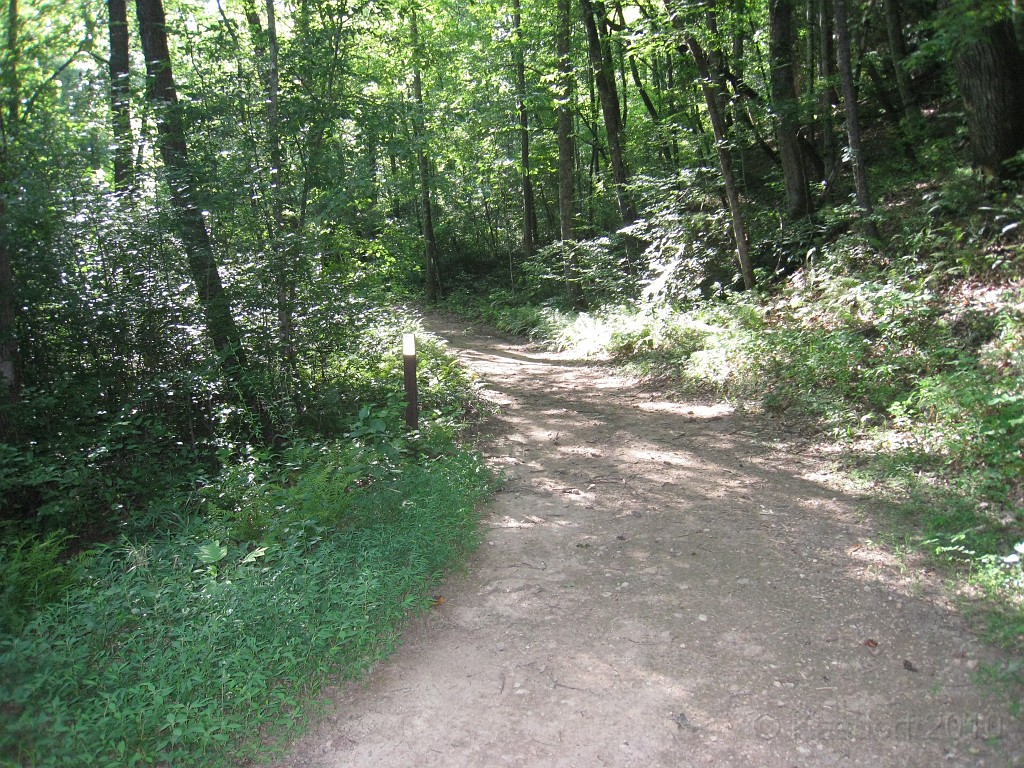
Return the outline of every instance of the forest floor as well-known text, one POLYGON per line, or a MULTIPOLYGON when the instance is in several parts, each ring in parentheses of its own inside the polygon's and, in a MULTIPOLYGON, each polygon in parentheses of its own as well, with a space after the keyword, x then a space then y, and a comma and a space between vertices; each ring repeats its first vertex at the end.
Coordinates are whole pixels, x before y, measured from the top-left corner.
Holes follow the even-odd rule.
POLYGON ((423 766, 673 766, 1024 766, 1024 730, 1005 693, 977 682, 978 669, 1007 660, 972 634, 936 578, 923 567, 871 543, 880 536, 871 498, 834 482, 825 447, 787 433, 769 419, 735 412, 723 402, 677 402, 599 364, 577 361, 441 317, 427 323, 483 381, 485 397, 500 408, 484 435, 484 452, 508 480, 484 513, 485 541, 464 572, 446 579, 438 606, 412 623, 398 652, 359 682, 330 689, 324 716, 291 750, 277 768, 413 768, 423 766))

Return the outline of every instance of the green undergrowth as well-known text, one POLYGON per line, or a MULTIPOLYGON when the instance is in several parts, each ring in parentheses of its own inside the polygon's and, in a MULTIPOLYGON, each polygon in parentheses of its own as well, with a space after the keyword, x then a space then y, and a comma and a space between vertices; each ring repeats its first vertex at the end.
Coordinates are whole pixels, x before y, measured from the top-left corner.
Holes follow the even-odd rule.
POLYGON ((156 501, 117 537, 69 551, 65 535, 21 535, 0 548, 0 764, 14 766, 227 766, 268 759, 315 709, 318 693, 328 681, 358 677, 394 648, 408 619, 428 607, 441 575, 460 566, 479 540, 476 509, 494 485, 480 456, 458 444, 460 426, 473 399, 473 383, 434 340, 421 333, 421 371, 423 403, 419 433, 405 432, 397 335, 376 328, 362 349, 360 379, 344 389, 332 385, 330 371, 354 373, 357 344, 326 362, 316 419, 337 429, 332 433, 294 433, 285 448, 274 451, 224 442, 216 473, 192 476, 190 488, 156 501), (353 412, 349 404, 361 391, 364 404, 353 412))
POLYGON ((303 722, 310 700, 330 677, 356 677, 392 649, 408 616, 427 607, 431 588, 445 570, 460 562, 478 540, 474 507, 489 485, 480 461, 459 449, 400 467, 376 451, 308 445, 287 454, 274 482, 252 482, 245 495, 261 499, 219 510, 212 521, 192 521, 176 532, 141 543, 124 540, 92 550, 77 563, 76 584, 61 601, 36 614, 21 632, 0 638, 0 692, 7 721, 0 735, 0 753, 13 764, 34 766, 225 765, 239 758, 265 753, 268 745, 254 734, 278 740, 303 722))

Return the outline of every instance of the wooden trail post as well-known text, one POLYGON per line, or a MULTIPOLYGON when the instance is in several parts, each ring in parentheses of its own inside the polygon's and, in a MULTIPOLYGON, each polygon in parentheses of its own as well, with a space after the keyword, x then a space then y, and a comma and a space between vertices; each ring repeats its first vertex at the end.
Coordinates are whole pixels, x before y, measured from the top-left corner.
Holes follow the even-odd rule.
POLYGON ((407 429, 412 432, 418 430, 418 394, 416 344, 414 334, 403 334, 404 381, 407 404, 406 413, 406 421, 407 429))

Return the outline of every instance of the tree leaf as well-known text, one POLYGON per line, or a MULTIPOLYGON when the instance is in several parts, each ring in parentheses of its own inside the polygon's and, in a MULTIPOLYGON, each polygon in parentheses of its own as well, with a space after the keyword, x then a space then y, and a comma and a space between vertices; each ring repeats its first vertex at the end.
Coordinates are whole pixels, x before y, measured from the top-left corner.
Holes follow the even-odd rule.
POLYGON ((227 547, 222 545, 219 541, 205 543, 199 546, 196 551, 196 555, 201 562, 208 565, 215 564, 227 556, 227 547))
POLYGON ((255 562, 258 558, 262 557, 266 554, 267 548, 265 547, 258 547, 247 554, 240 562, 240 564, 247 564, 255 562))

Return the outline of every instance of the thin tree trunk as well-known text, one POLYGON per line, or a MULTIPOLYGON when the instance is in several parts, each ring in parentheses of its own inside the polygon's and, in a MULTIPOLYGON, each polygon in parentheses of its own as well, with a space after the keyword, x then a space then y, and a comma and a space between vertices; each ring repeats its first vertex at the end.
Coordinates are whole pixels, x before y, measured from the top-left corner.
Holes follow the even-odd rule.
POLYGON ((425 113, 420 66, 421 53, 416 9, 411 9, 411 40, 413 52, 413 82, 414 112, 413 127, 420 181, 420 200, 422 211, 422 231, 425 243, 424 260, 425 284, 425 295, 428 303, 435 303, 439 297, 439 281, 437 273, 437 249, 433 221, 431 184, 428 159, 425 150, 425 113))
POLYGON ((18 68, 19 64, 18 15, 17 0, 10 0, 8 8, 8 26, 5 44, 7 54, 4 71, 0 75, 6 103, 0 102, 0 124, 3 128, 0 138, 0 442, 13 441, 13 422, 12 411, 21 387, 21 369, 17 330, 17 307, 13 267, 13 256, 7 224, 7 197, 10 180, 9 147, 17 130, 19 94, 18 68))
MULTIPOLYGON (((803 46, 804 64, 804 76, 802 80, 797 77, 797 86, 798 94, 812 94, 815 88, 816 66, 816 37, 815 10, 816 0, 805 0, 804 10, 804 22, 806 33, 800 44, 803 46)), ((811 134, 813 138, 813 125, 808 125, 811 134)))
POLYGON ((263 438, 267 443, 274 441, 276 430, 251 378, 241 336, 232 314, 229 298, 223 286, 212 244, 202 213, 196 203, 197 184, 189 160, 184 124, 174 81, 167 42, 165 17, 161 0, 135 0, 143 52, 147 67, 147 97, 152 102, 157 121, 159 150, 165 167, 172 205, 177 213, 180 233, 191 275, 197 289, 200 303, 204 311, 208 335, 221 360, 226 376, 239 393, 245 406, 259 418, 263 438))
POLYGON ((3 105, 6 112, 8 131, 14 131, 19 118, 20 94, 20 83, 18 74, 20 41, 19 36, 19 25, 20 21, 18 4, 18 0, 9 0, 8 9, 8 24, 6 45, 7 51, 7 61, 3 71, 0 75, 6 91, 7 103, 3 105))
POLYGON ((270 241, 273 252, 273 267, 277 292, 278 335, 286 381, 290 381, 297 369, 297 356, 294 339, 294 283, 291 274, 287 244, 290 240, 285 233, 282 173, 283 157, 280 135, 279 100, 280 69, 279 64, 279 48, 274 0, 266 0, 268 57, 267 80, 267 137, 270 157, 271 211, 273 226, 270 241))
POLYGON ((834 91, 832 63, 834 59, 833 34, 830 0, 817 0, 819 53, 818 58, 819 89, 818 102, 818 125, 821 138, 821 155, 824 165, 824 180, 831 180, 838 156, 835 132, 832 115, 834 100, 834 91))
POLYGON ((773 106, 777 115, 777 136, 785 183, 787 215, 793 220, 808 215, 811 211, 810 191, 797 135, 799 126, 797 98, 794 75, 793 38, 792 30, 793 16, 793 7, 790 0, 771 0, 769 6, 770 30, 771 86, 773 106))
POLYGON ((856 200, 862 216, 864 233, 877 241, 880 235, 872 218, 873 208, 861 146, 858 107, 851 58, 851 40, 849 30, 846 0, 834 0, 834 5, 837 45, 837 62, 843 98, 848 144, 855 182, 856 200))
POLYGON ((714 132, 717 151, 730 211, 738 261, 745 288, 749 291, 755 287, 755 279, 749 255, 749 244, 737 186, 728 145, 725 120, 711 74, 707 56, 695 38, 687 33, 684 39, 694 58, 701 81, 701 86, 714 132))
POLYGON ((639 93, 646 110, 655 127, 658 138, 659 153, 666 164, 670 166, 672 162, 672 153, 671 146, 665 138, 659 112, 641 78, 635 55, 629 55, 629 66, 633 82, 639 93))
POLYGON ((264 118, 266 123, 266 149, 269 162, 269 192, 265 201, 269 207, 269 218, 267 222, 267 238, 269 245, 269 267, 274 277, 275 299, 278 321, 277 331, 281 370, 286 385, 292 378, 298 365, 294 339, 294 286, 289 267, 288 240, 285 233, 284 196, 282 177, 283 154, 280 135, 279 100, 280 66, 275 0, 266 0, 267 27, 264 33, 258 12, 252 0, 246 0, 245 14, 251 37, 259 74, 263 87, 264 118))
MULTIPOLYGON (((16 321, 16 302, 11 248, 8 233, 4 230, 6 226, 6 204, 4 196, 0 192, 0 442, 10 442, 13 438, 13 425, 12 410, 19 394, 21 385, 19 352, 16 321)), ((6 158, 0 156, 0 164, 5 162, 6 158)), ((0 173, 5 171, 0 165, 0 173)))
POLYGON ((916 104, 910 80, 905 64, 907 55, 905 39, 903 35, 900 0, 884 0, 884 6, 886 21, 886 28, 892 65, 894 69, 896 82, 903 112, 909 124, 916 122, 920 116, 916 108, 916 104))
POLYGON ((516 94, 520 139, 520 162, 522 193, 522 250, 524 258, 530 258, 534 253, 536 234, 536 217, 534 195, 530 166, 530 144, 529 121, 526 100, 525 61, 524 45, 521 27, 521 0, 512 0, 512 20, 514 40, 514 60, 516 84, 516 94))
MULTIPOLYGON (((601 37, 597 24, 598 14, 604 15, 604 3, 589 0, 580 0, 588 39, 588 52, 603 116, 618 206, 623 225, 630 226, 636 222, 637 214, 628 192, 629 173, 623 151, 623 129, 613 65, 607 47, 601 37)), ((639 249, 635 237, 626 237, 626 244, 632 262, 639 254, 639 249)))
POLYGON ((564 275, 570 301, 575 306, 583 306, 583 295, 579 280, 577 261, 571 249, 574 238, 575 147, 572 103, 574 79, 571 52, 571 0, 557 0, 556 52, 558 59, 557 116, 558 174, 559 231, 564 257, 564 275))
POLYGON ((109 38, 110 50, 109 65, 112 119, 111 124, 114 143, 113 169, 115 190, 121 193, 131 189, 134 183, 133 144, 130 110, 130 72, 129 35, 126 0, 108 0, 109 20, 109 38))

